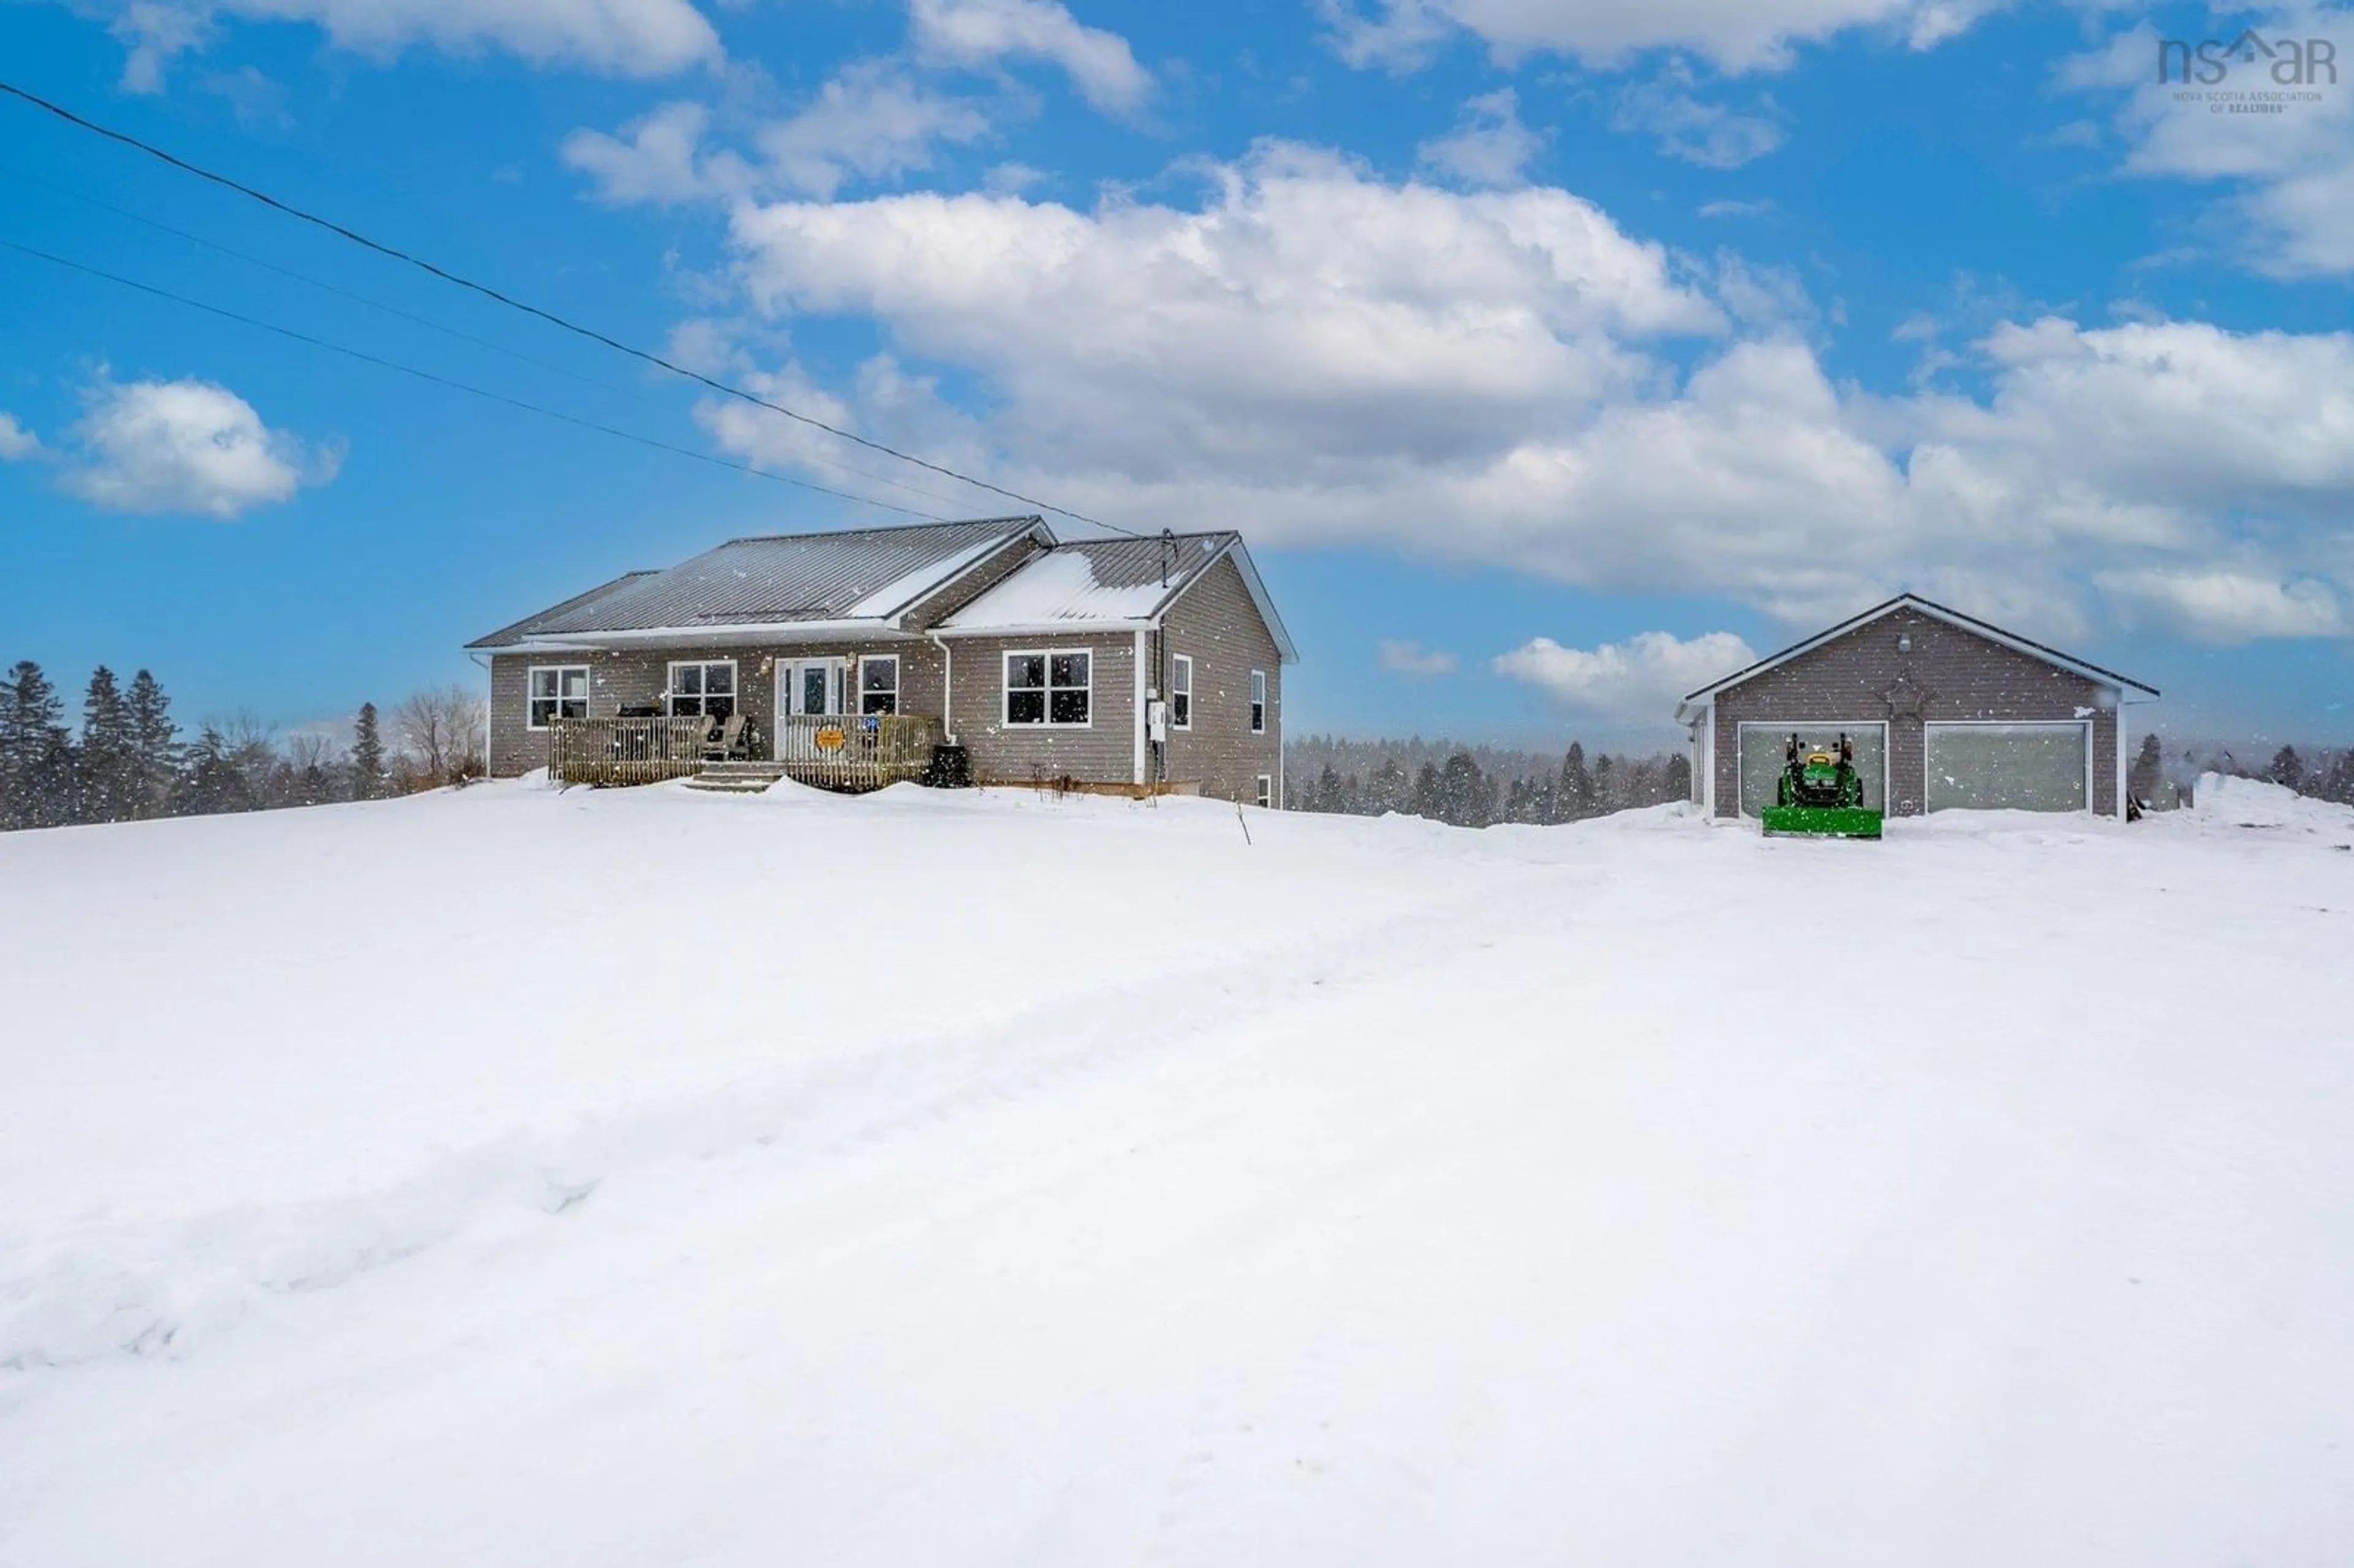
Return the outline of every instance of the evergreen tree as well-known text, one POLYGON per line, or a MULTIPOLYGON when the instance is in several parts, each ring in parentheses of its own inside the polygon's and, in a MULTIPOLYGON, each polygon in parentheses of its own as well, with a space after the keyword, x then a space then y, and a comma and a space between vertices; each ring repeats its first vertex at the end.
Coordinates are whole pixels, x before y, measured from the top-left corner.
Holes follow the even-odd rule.
POLYGON ((1501 819, 1507 822, 1521 823, 1532 821, 1532 807, 1528 781, 1523 779, 1515 778, 1510 781, 1505 792, 1501 819))
POLYGON ((1434 763, 1425 762, 1415 778, 1411 800, 1412 813, 1431 820, 1442 820, 1442 799, 1438 769, 1434 763))
POLYGON ((2354 746, 2339 750, 2331 765, 2320 788, 2323 799, 2340 804, 2354 806, 2354 746))
POLYGON ((1595 793, 1593 779, 1589 773, 1582 743, 1573 741, 1564 759, 1557 793, 1559 797, 1558 808, 1563 821, 1581 820, 1594 813, 1595 793))
POLYGON ((1618 809, 1613 758, 1606 753, 1595 758, 1592 772, 1592 810, 1594 814, 1607 814, 1618 809))
POLYGON ((353 778, 352 799, 363 800, 375 800, 383 796, 387 778, 376 710, 372 703, 365 703, 357 714, 350 758, 353 778))
POLYGON ((207 724, 190 754, 190 765, 181 779, 174 805, 176 815, 200 815, 252 810, 258 803, 246 774, 234 758, 231 746, 217 729, 207 724))
POLYGON ((1462 827, 1486 827, 1495 820, 1497 801, 1495 782, 1480 769, 1476 759, 1467 752, 1450 754, 1437 778, 1437 814, 1442 821, 1462 827))
POLYGON ((2161 744, 2157 734, 2145 735, 2128 771, 2127 789, 2130 797, 2147 803, 2155 799, 2163 779, 2163 758, 2161 744))
POLYGON ((132 741, 139 763, 140 792, 135 814, 142 817, 158 816, 167 810, 179 763, 177 727, 169 715, 170 701, 150 671, 137 670, 126 697, 132 741))
POLYGON ((1368 787, 1362 809, 1365 814, 1376 816, 1410 810, 1412 806, 1412 791, 1405 773, 1394 758, 1385 757, 1368 787))
POLYGON ((2304 793, 2307 786, 2307 779, 2302 760, 2292 745, 2284 745, 2275 754, 2264 777, 2268 780, 2298 793, 2304 793))
POLYGON ((101 663, 93 673, 86 690, 77 781, 76 818, 85 822, 112 822, 129 820, 138 813, 143 780, 131 713, 111 669, 101 663))
POLYGON ((1691 759, 1684 753, 1680 751, 1670 755, 1665 770, 1665 798, 1670 801, 1690 801, 1692 798, 1691 759))
POLYGON ((0 829, 54 826, 71 821, 72 752, 70 736, 64 724, 62 703, 37 662, 23 660, 0 683, 0 829))

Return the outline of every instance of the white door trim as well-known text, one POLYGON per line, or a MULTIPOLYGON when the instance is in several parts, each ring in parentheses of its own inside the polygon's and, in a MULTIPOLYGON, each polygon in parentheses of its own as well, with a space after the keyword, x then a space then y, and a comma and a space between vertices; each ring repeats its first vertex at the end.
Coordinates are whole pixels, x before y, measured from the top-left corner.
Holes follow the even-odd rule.
POLYGON ((1882 803, 1881 808, 1884 815, 1897 815, 1893 807, 1893 768, 1891 723, 1887 719, 1872 720, 1828 718, 1802 718, 1787 720, 1736 722, 1734 796, 1735 816, 1745 815, 1740 797, 1741 781, 1742 732, 1754 729, 1777 734, 1786 738, 1794 732, 1816 739, 1808 731, 1828 731, 1824 738, 1834 739, 1841 730, 1852 735, 1870 728, 1880 731, 1882 803))
MULTIPOLYGON (((2084 804, 2078 809, 2090 814, 2094 809, 2095 769, 2094 761, 2096 736, 2093 718, 2071 719, 1986 719, 1924 721, 1922 750, 1924 794, 1922 803, 1923 814, 1928 814, 1929 750, 1931 732, 1945 729, 1975 728, 2040 729, 2076 728, 2084 736, 2084 804)), ((2120 821, 2123 808, 2119 806, 2120 821)))

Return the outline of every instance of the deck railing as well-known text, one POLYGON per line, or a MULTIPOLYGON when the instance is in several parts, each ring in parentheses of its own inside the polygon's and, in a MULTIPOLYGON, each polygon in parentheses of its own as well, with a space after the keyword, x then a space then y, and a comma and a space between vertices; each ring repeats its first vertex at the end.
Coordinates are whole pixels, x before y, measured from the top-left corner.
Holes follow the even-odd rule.
MULTIPOLYGON (((941 719, 922 714, 868 715, 790 715, 782 720, 773 756, 783 773, 798 781, 837 789, 865 789, 925 777, 944 732, 941 719)), ((551 721, 546 732, 549 778, 557 783, 604 786, 648 784, 697 774, 705 767, 705 748, 718 733, 715 721, 697 716, 562 719, 551 721)), ((766 761, 769 747, 765 736, 748 734, 749 761, 766 761)))
POLYGON ((931 715, 886 714, 869 715, 790 715, 780 720, 775 756, 790 778, 801 782, 843 789, 875 789, 895 782, 922 779, 944 732, 941 719, 931 715))
POLYGON ((548 726, 548 766, 551 781, 568 784, 628 785, 652 783, 695 774, 704 767, 703 750, 706 736, 713 733, 713 721, 704 716, 557 719, 548 726))

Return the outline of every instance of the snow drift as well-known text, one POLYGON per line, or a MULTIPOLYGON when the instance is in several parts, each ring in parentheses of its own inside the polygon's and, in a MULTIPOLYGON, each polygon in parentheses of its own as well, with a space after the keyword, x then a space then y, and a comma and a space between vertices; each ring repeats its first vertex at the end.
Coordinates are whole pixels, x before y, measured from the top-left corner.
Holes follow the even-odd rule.
POLYGON ((1882 845, 1766 841, 1673 808, 1550 831, 1281 816, 1214 806, 894 791, 864 800, 490 787, 397 803, 0 837, 0 1563, 2338 1563, 2354 1533, 2353 1034, 2345 975, 2354 921, 2354 814, 2234 780, 2145 823, 1959 814, 1895 826, 1882 845))

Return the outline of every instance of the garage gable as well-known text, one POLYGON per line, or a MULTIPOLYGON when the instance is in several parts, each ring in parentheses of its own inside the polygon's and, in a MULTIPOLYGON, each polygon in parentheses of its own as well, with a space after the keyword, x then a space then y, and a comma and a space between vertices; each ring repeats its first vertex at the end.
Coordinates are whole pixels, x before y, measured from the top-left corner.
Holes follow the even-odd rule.
MULTIPOLYGON (((1903 594, 1690 694, 1683 702, 1688 706, 1744 683, 1786 663, 1806 657, 1826 645, 1869 630, 1872 624, 1891 618, 1935 620, 1988 642, 2014 651, 2033 661, 2123 688, 2131 688, 2152 699, 2161 694, 2157 689, 1914 594, 1903 594)), ((1910 626, 1899 626, 1896 632, 1910 630, 1910 626)))
POLYGON ((2156 696, 2154 688, 1929 602, 1905 595, 1694 693, 1679 710, 1682 720, 1708 733, 1704 754, 1714 810, 1723 816, 1750 811, 1772 733, 1848 732, 1877 737, 1887 811, 1899 817, 1951 805, 2015 805, 2049 810, 2117 810, 2120 705, 2137 695, 2156 696))

